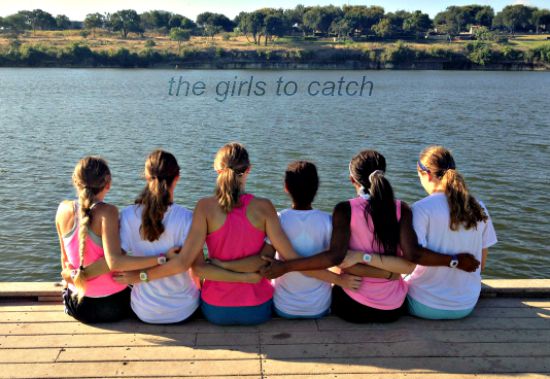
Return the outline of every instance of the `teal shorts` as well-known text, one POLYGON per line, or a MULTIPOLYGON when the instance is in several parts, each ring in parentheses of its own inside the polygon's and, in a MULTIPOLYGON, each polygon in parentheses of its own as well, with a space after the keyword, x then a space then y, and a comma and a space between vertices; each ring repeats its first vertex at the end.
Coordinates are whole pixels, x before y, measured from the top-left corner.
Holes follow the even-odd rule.
POLYGON ((328 315, 330 313, 330 309, 328 309, 321 313, 316 315, 294 315, 286 313, 280 310, 276 307, 274 305, 274 310, 276 314, 280 317, 288 319, 318 319, 328 315))
POLYGON ((408 302, 408 306, 409 314, 420 318, 436 320, 446 320, 459 319, 463 318, 467 316, 472 312, 474 308, 467 309, 463 310, 445 310, 432 308, 425 305, 415 300, 411 297, 407 295, 408 302))

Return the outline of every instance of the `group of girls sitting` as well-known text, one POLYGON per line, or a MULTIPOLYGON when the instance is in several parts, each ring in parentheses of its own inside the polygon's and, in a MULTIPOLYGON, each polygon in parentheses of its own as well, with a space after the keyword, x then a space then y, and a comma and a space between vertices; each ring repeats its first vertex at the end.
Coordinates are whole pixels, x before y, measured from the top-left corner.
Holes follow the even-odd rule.
POLYGON ((291 162, 285 173, 284 187, 291 200, 291 207, 278 213, 269 200, 246 193, 246 183, 251 170, 249 157, 244 145, 229 142, 217 152, 213 166, 218 174, 214 196, 199 200, 193 212, 173 203, 174 193, 181 175, 175 156, 162 150, 152 151, 145 164, 146 186, 133 204, 119 214, 116 207, 103 201, 111 188, 111 173, 105 161, 97 157, 85 157, 74 167, 73 180, 79 200, 61 202, 57 213, 56 223, 61 245, 62 274, 66 287, 62 295, 66 312, 78 320, 89 323, 114 321, 135 316, 147 323, 176 323, 191 319, 200 312, 210 322, 223 325, 252 325, 266 322, 274 313, 285 318, 318 318, 331 313, 351 322, 392 322, 405 313, 428 319, 459 319, 471 313, 480 295, 481 275, 489 247, 497 242, 494 229, 485 206, 470 195, 449 151, 439 146, 428 147, 420 155, 416 168, 421 184, 429 195, 411 206, 395 199, 391 185, 385 176, 386 160, 380 153, 370 150, 361 151, 349 162, 349 177, 358 197, 337 204, 332 215, 312 208, 312 204, 319 186, 319 179, 315 165, 305 161, 291 162))

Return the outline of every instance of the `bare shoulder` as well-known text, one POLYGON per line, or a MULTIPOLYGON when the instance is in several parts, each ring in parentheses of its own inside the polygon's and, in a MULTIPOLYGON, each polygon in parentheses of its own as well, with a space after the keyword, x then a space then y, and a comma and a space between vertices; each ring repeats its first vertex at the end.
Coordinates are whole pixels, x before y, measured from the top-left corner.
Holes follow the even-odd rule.
POLYGON ((116 218, 118 221, 119 213, 118 208, 114 205, 106 203, 99 203, 93 208, 94 216, 100 217, 103 218, 116 218))
POLYGON ((55 218, 57 223, 61 223, 62 221, 67 219, 73 212, 74 202, 70 200, 63 200, 59 205, 56 213, 56 217, 55 218))
POLYGON ((250 202, 250 206, 262 213, 266 214, 276 212, 275 208, 273 204, 270 199, 258 197, 254 197, 250 202))
POLYGON ((206 197, 199 200, 196 205, 195 208, 195 212, 200 212, 205 214, 209 212, 210 211, 215 210, 218 205, 218 203, 216 197, 212 196, 208 197, 206 197))

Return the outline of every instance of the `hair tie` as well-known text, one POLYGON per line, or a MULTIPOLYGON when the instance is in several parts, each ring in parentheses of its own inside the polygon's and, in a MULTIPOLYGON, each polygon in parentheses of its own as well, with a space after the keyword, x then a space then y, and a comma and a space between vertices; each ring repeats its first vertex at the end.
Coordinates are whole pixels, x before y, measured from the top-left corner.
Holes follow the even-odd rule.
POLYGON ((369 176, 369 182, 371 182, 372 183, 374 176, 384 176, 384 171, 380 170, 374 170, 369 176))
POLYGON ((80 271, 84 271, 85 269, 83 265, 80 265, 79 268, 80 271))

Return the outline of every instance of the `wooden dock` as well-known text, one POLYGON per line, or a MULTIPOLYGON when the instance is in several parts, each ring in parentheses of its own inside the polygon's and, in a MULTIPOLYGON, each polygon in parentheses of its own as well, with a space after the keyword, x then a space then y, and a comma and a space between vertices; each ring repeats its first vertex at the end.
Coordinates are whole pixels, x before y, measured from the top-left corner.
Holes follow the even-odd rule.
POLYGON ((81 324, 64 314, 60 300, 60 288, 53 283, 0 283, 0 378, 173 378, 177 377, 208 378, 378 378, 438 379, 519 377, 524 378, 550 378, 550 280, 484 280, 483 296, 471 317, 457 321, 429 321, 406 317, 391 325, 374 324, 358 325, 347 323, 335 317, 313 320, 294 321, 275 319, 261 326, 249 327, 218 327, 201 320, 179 325, 149 325, 134 320, 93 326, 81 324))

